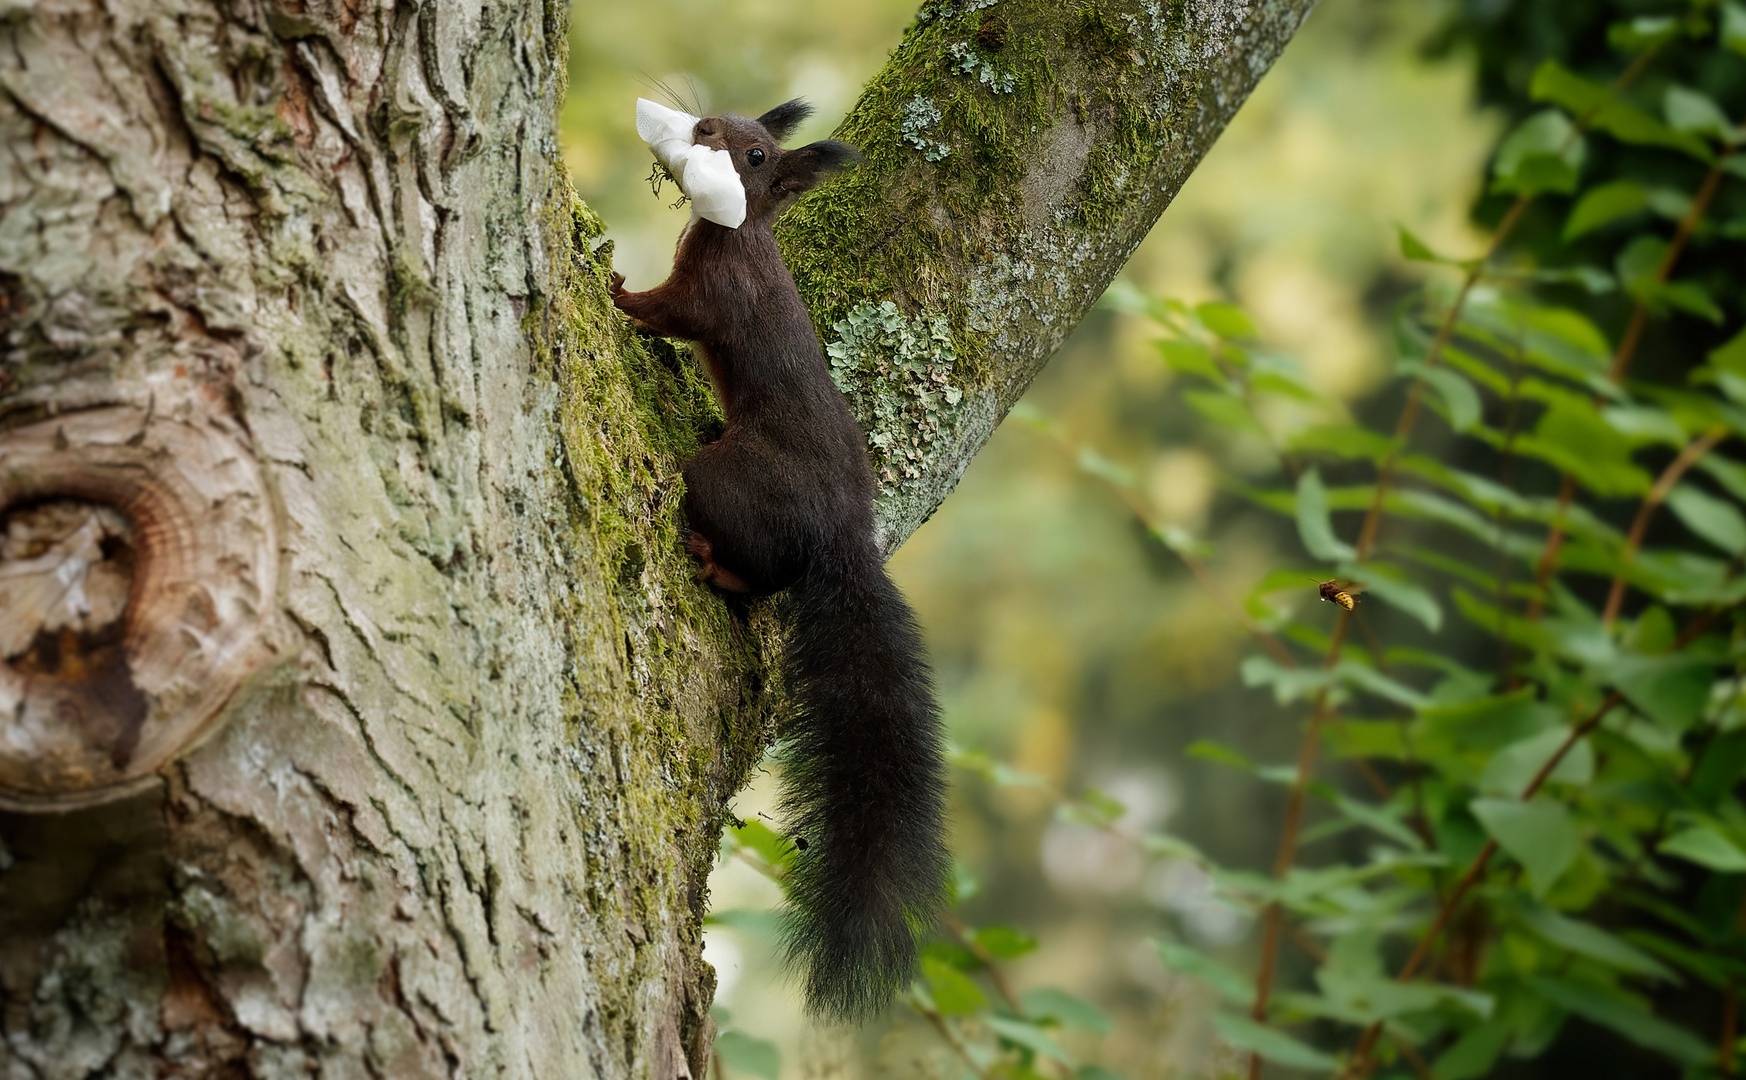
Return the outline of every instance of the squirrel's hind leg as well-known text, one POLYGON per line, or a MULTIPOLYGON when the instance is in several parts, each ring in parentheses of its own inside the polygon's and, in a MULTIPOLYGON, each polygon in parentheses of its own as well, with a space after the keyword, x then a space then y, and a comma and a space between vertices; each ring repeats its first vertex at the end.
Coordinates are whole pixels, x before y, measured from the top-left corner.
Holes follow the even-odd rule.
POLYGON ((753 588, 742 578, 714 561, 713 546, 707 537, 695 531, 686 529, 684 539, 684 544, 688 552, 701 562, 696 579, 726 591, 738 593, 751 593, 753 588))

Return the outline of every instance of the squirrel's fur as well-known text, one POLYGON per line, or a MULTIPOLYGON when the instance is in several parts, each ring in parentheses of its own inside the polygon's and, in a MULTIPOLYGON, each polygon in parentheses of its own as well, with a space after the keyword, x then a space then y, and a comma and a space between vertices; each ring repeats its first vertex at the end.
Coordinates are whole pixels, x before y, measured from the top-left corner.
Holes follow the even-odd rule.
POLYGON ((949 862, 943 841, 945 788, 940 719, 913 614, 884 571, 871 517, 874 482, 863 434, 831 379, 811 320, 771 231, 778 215, 823 178, 859 159, 853 147, 829 139, 784 152, 778 144, 811 110, 793 100, 754 120, 731 115, 705 118, 694 126, 694 142, 730 151, 747 195, 747 220, 736 230, 694 217, 680 238, 671 276, 657 288, 633 294, 614 276, 613 302, 646 329, 696 343, 728 420, 723 435, 684 464, 689 549, 701 562, 700 578, 726 590, 760 595, 787 590, 779 603, 786 636, 785 674, 797 709, 783 735, 783 813, 797 850, 788 870, 787 953, 803 977, 809 1011, 827 1019, 862 1020, 908 984, 919 948, 945 896, 949 862))

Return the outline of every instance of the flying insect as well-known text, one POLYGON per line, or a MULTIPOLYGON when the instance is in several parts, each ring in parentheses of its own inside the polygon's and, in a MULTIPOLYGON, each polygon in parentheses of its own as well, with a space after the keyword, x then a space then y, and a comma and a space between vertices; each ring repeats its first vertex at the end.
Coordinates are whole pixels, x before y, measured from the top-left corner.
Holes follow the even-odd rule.
POLYGON ((1333 602, 1348 611, 1354 611, 1357 602, 1356 595, 1364 591, 1364 585, 1336 578, 1318 582, 1319 597, 1322 601, 1333 602))

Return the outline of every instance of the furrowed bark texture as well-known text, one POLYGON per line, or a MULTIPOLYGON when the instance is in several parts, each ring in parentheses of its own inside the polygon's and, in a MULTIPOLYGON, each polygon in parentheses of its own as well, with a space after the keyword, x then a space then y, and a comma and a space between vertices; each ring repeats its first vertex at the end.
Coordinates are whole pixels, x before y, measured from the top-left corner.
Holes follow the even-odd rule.
MULTIPOLYGON (((0 806, 0 1078, 227 1076, 701 1077, 713 976, 698 955, 707 876, 725 809, 773 734, 778 695, 765 684, 776 638, 767 610, 733 611, 693 581, 679 546, 679 465, 720 422, 705 383, 684 351, 633 333, 608 302, 601 222, 569 193, 554 144, 565 62, 564 8, 484 0, 416 6, 358 0, 11 0, 0 20, 0 806)), ((1010 3, 930 5, 844 127, 869 164, 798 207, 782 236, 888 478, 882 518, 892 548, 943 498, 1005 410, 1118 268, 1302 17, 1302 2, 1010 3)))

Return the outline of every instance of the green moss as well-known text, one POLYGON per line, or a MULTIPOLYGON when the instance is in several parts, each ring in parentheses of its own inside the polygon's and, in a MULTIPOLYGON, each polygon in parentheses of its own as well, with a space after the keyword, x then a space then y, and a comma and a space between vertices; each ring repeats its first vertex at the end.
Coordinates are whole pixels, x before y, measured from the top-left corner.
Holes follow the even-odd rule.
POLYGON ((1090 112, 1094 115, 1102 114, 1107 133, 1089 153, 1079 184, 1077 214, 1082 223, 1093 230, 1112 227, 1132 201, 1132 184, 1147 176, 1163 148, 1163 141, 1144 108, 1127 95, 1118 83, 1109 90, 1101 90, 1091 99, 1090 112))
POLYGON ((1101 59, 1123 61, 1133 46, 1132 38, 1125 29, 1112 21, 1094 5, 1084 4, 1078 8, 1075 24, 1068 40, 1083 50, 1088 56, 1101 59))
MULTIPOLYGON (((984 223, 993 222, 997 239, 1015 239, 1023 230, 1020 184, 1058 105, 1059 87, 1043 43, 1059 40, 1066 28, 1058 15, 1016 26, 983 13, 989 3, 967 0, 925 7, 886 68, 875 77, 837 132, 862 150, 864 161, 853 173, 805 197, 777 226, 786 258, 825 341, 858 306, 893 300, 902 311, 929 324, 942 317, 951 337, 952 383, 965 388, 987 386, 990 374, 965 292, 938 287, 956 275, 945 262, 964 258, 957 237, 987 233, 984 223)), ((850 394, 864 423, 876 427, 872 401, 850 394)))
MULTIPOLYGON (((583 202, 574 200, 567 229, 573 250, 571 286, 549 306, 543 334, 562 392, 560 419, 572 505, 569 528, 609 600, 622 667, 641 684, 651 736, 667 749, 685 788, 662 811, 683 816, 675 828, 694 828, 715 811, 707 794, 722 777, 743 778, 759 757, 770 730, 767 704, 754 700, 739 714, 732 737, 719 747, 684 728, 676 698, 695 677, 700 646, 726 647, 725 661, 760 685, 771 631, 761 613, 754 613, 754 634, 737 625, 722 601, 694 579, 695 563, 682 549, 683 462, 719 431, 723 420, 707 380, 689 353, 660 338, 636 332, 609 300, 610 245, 594 246, 605 225, 583 202), (611 342, 610 349, 581 350, 580 342, 611 342)), ((597 688, 577 686, 578 717, 585 715, 597 688)), ((571 647, 586 652, 594 644, 579 637, 571 647)), ((579 626, 577 635, 598 634, 600 627, 579 626)))

